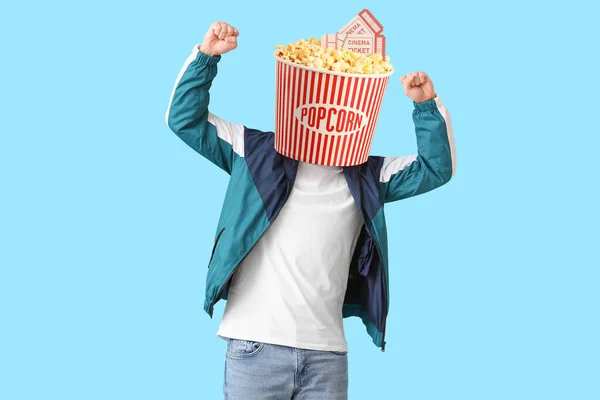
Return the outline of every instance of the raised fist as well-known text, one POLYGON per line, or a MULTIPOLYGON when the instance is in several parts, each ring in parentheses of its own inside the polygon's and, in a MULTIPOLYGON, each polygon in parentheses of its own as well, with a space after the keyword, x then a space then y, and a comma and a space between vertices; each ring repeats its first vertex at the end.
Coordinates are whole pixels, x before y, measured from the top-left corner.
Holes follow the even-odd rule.
POLYGON ((414 101, 418 103, 424 102, 435 98, 435 94, 434 87, 432 82, 426 73, 420 71, 408 74, 401 77, 401 82, 404 88, 404 93, 414 101))
POLYGON ((201 52, 210 56, 216 56, 224 54, 236 48, 237 46, 237 38, 239 34, 238 30, 224 22, 214 22, 205 35, 204 40, 200 48, 201 52))

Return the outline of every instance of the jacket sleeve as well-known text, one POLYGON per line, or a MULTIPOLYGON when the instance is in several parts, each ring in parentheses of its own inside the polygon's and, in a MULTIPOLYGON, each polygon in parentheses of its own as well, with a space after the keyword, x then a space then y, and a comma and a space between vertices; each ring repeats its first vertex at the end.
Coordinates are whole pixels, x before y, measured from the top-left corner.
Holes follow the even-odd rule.
POLYGON ((385 202, 390 202, 408 198, 430 191, 447 183, 455 173, 456 167, 456 159, 453 132, 449 113, 441 102, 440 97, 436 95, 434 99, 421 103, 412 102, 414 106, 413 117, 417 139, 418 154, 399 157, 386 157, 381 159, 380 179, 381 191, 385 202))
POLYGON ((221 56, 211 57, 199 51, 200 45, 195 45, 191 54, 186 60, 178 76, 173 89, 165 117, 167 125, 180 138, 193 149, 226 172, 231 174, 236 155, 243 157, 244 149, 244 126, 224 121, 208 111, 210 97, 209 92, 213 80, 217 73, 217 65, 221 56))

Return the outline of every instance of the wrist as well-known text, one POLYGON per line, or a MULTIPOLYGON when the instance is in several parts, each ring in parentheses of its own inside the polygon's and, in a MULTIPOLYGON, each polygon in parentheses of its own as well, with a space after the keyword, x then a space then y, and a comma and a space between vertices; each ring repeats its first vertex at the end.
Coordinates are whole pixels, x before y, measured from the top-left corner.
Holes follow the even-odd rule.
POLYGON ((200 65, 215 65, 220 61, 221 57, 222 56, 216 55, 218 56, 212 56, 209 54, 207 54, 201 50, 201 44, 196 44, 194 50, 195 55, 196 59, 196 62, 200 65))
POLYGON ((437 107, 436 95, 432 98, 428 100, 420 102, 416 102, 414 100, 413 103, 414 107, 417 112, 429 111, 433 111, 438 108, 437 107))
POLYGON ((437 95, 435 92, 433 95, 425 100, 424 100, 417 102, 415 100, 415 103, 420 104, 425 103, 434 99, 438 96, 437 95))
POLYGON ((206 48, 207 47, 203 44, 202 43, 199 47, 199 51, 208 56, 215 57, 219 55, 215 53, 206 48))

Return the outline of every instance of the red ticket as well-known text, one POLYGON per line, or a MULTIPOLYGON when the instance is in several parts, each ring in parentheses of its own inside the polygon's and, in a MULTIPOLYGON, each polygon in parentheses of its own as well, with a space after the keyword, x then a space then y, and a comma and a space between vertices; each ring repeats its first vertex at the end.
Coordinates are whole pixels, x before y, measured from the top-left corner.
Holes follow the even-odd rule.
POLYGON ((371 33, 363 34, 356 34, 354 35, 337 33, 335 34, 326 34, 321 37, 321 46, 325 48, 346 49, 360 54, 369 55, 374 53, 378 53, 385 57, 385 36, 371 33))
POLYGON ((364 9, 342 28, 337 32, 343 34, 366 34, 371 33, 377 35, 383 31, 383 27, 380 23, 368 9, 364 9))

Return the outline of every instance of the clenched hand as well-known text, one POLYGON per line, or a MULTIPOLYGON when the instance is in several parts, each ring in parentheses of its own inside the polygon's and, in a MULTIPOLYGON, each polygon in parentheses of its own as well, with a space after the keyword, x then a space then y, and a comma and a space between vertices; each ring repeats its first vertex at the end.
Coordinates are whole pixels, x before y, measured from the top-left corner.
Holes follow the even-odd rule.
POLYGON ((433 99, 436 95, 434 89, 433 83, 426 73, 421 71, 410 73, 401 77, 401 82, 404 88, 404 93, 410 98, 417 103, 424 102, 433 99))
POLYGON ((214 22, 205 35, 204 40, 200 48, 201 52, 210 56, 216 56, 224 54, 236 48, 237 46, 237 38, 239 34, 238 30, 232 26, 224 22, 214 22))

